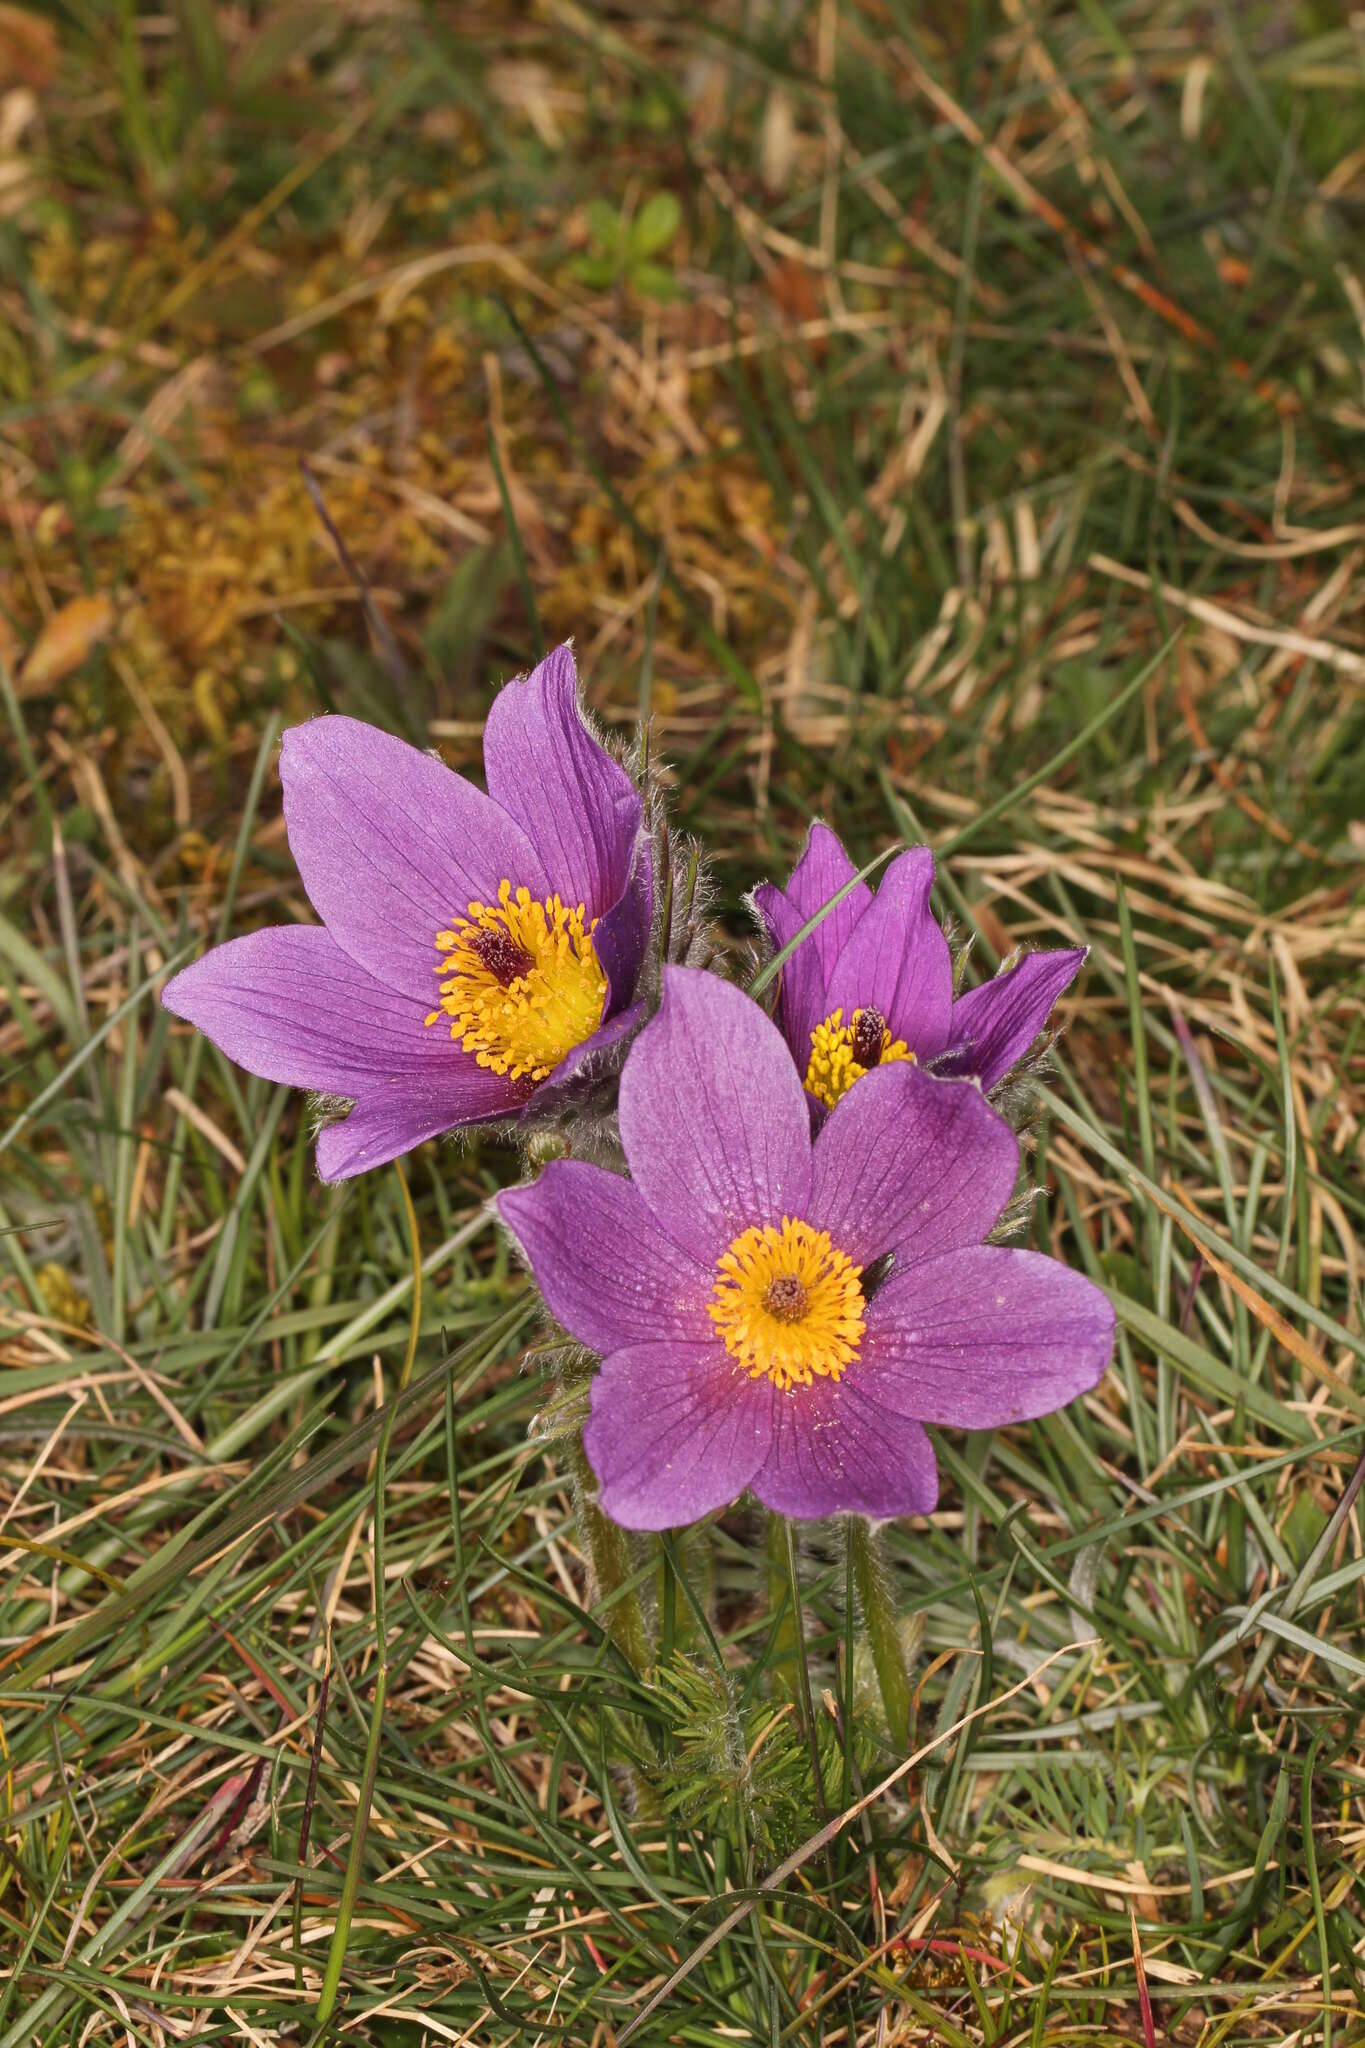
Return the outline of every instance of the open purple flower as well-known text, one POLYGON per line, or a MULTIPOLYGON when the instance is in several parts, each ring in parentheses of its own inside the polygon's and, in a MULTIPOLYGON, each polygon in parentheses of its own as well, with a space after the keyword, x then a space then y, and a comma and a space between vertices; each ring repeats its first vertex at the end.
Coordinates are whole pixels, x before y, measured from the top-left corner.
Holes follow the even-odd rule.
MULTIPOLYGON (((782 968, 777 1017, 819 1118, 858 1080, 882 1064, 933 1061, 937 1072, 972 1076, 990 1091, 1026 1052, 1045 1027, 1050 1011, 1086 958, 1085 948, 1031 953, 996 978, 954 999, 953 963, 946 940, 929 906, 935 863, 927 846, 908 849, 891 862, 875 894, 861 881, 797 948, 782 968)), ((836 834, 817 821, 785 889, 765 883, 753 893, 754 905, 775 949, 781 949, 857 872, 836 834)))
POLYGON ((285 733, 280 761, 289 844, 321 926, 272 927, 224 944, 172 979, 161 999, 246 1069, 269 1079, 354 1101, 350 1115, 320 1132, 317 1164, 324 1180, 340 1180, 385 1162, 453 1126, 524 1116, 542 1090, 557 1089, 640 1019, 635 997, 652 915, 653 878, 639 790, 582 721, 573 656, 565 645, 496 696, 483 731, 487 795, 428 754, 350 717, 326 715, 285 733))
POLYGON ((801 1083, 780 1034, 756 1003, 712 974, 667 967, 662 1008, 633 1045, 621 1077, 620 1123, 630 1180, 583 1162, 552 1162, 534 1184, 502 1194, 498 1210, 524 1249, 549 1309, 579 1341, 602 1355, 584 1440, 607 1513, 628 1527, 663 1528, 692 1520, 751 1489, 767 1507, 800 1519, 851 1511, 879 1518, 932 1510, 938 1477, 925 1422, 982 1429, 1050 1412, 1096 1385, 1110 1359, 1115 1317, 1105 1294, 1080 1275, 1036 1252, 983 1244, 1015 1187, 1018 1141, 973 1083, 938 1080, 907 1061, 882 1066, 838 1105, 814 1141, 801 1083), (892 1254, 891 1274, 875 1287, 869 1269, 892 1254))

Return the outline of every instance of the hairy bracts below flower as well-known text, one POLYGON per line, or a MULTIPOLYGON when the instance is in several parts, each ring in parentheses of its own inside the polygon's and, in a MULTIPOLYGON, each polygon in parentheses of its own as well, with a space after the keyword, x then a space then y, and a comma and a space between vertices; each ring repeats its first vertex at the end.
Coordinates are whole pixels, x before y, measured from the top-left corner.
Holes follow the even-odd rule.
MULTIPOLYGON (((816 1121, 858 1080, 881 1064, 933 1062, 936 1072, 973 1076, 989 1091, 1000 1082, 1042 1033, 1053 1005, 1087 957, 1085 949, 1031 952, 1006 972, 956 998, 949 945, 929 906, 935 863, 928 847, 914 847, 892 860, 875 894, 861 881, 796 948, 783 967, 776 1015, 809 1095, 816 1121)), ((817 821, 785 889, 766 883, 753 892, 753 905, 775 950, 781 950, 858 872, 835 833, 817 821)))
POLYGON ((799 1519, 847 1512, 884 1517, 930 1511, 937 1500, 937 1472, 925 1422, 983 1429, 1055 1410, 1098 1383, 1110 1357, 1115 1315, 1103 1292, 1045 1255, 983 1243, 1014 1191, 1017 1138, 974 1083, 937 1079, 906 1060, 880 1066, 838 1104, 814 1140, 801 1082, 778 1030, 753 1000, 714 975, 668 967, 661 1010, 631 1046, 620 1084, 620 1127, 629 1180, 584 1162, 553 1162, 534 1183, 497 1199, 553 1315, 601 1359, 583 1440, 608 1514, 626 1527, 663 1528, 687 1522, 752 1490, 768 1508, 799 1519), (890 1254, 890 1276, 870 1284, 890 1254))
POLYGON ((288 841, 321 926, 273 926, 217 948, 168 983, 161 1000, 251 1073, 354 1102, 350 1114, 318 1136, 318 1169, 328 1182, 351 1177, 456 1126, 527 1117, 542 1092, 555 1099, 642 1018, 636 995, 651 924, 654 879, 640 791, 584 724, 572 654, 565 645, 495 698, 483 731, 487 794, 424 752, 348 716, 325 715, 285 733, 280 763, 288 841))

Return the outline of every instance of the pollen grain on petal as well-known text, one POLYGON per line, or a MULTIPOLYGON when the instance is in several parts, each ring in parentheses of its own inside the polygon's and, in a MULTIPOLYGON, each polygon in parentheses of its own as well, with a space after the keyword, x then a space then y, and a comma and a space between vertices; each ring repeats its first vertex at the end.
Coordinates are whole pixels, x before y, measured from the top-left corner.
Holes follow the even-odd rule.
POLYGON ((780 1392, 811 1384, 820 1377, 837 1381, 858 1356, 864 1325, 860 1269, 833 1244, 827 1232, 784 1216, 780 1229, 770 1225, 751 1227, 737 1236, 719 1260, 708 1313, 730 1354, 752 1378, 767 1377, 780 1392))
POLYGON ((516 1081, 542 1082, 575 1046, 592 1035, 601 1022, 608 990, 607 978, 596 955, 584 905, 566 906, 557 894, 537 901, 527 889, 501 881, 496 904, 470 902, 467 915, 435 935, 440 1004, 426 1019, 428 1025, 448 1016, 451 1036, 485 1068, 516 1081))

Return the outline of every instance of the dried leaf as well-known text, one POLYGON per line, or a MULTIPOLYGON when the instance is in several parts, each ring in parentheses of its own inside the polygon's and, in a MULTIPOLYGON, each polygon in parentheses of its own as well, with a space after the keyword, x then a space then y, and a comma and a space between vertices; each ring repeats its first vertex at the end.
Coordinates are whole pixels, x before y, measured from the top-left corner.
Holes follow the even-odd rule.
POLYGON ((108 635, 117 614, 108 596, 82 596, 66 604, 47 621, 31 649, 20 676, 21 686, 27 693, 48 688, 77 670, 96 646, 108 635))
POLYGON ((0 8, 0 85, 22 84, 41 89, 50 83, 55 73, 58 55, 58 40, 55 25, 29 9, 4 3, 0 8))
POLYGON ((4 612, 0 609, 0 663, 12 676, 16 673, 21 663, 22 651, 22 641, 4 612))
POLYGON ((777 86, 770 92, 760 132, 760 175, 766 191, 775 195, 787 192, 795 164, 797 136, 795 111, 791 95, 783 86, 777 86))

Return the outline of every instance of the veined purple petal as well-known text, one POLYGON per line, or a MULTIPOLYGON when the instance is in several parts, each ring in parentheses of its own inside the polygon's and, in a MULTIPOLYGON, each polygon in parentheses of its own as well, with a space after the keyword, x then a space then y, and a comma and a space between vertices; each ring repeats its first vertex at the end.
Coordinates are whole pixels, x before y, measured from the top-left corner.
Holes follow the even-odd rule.
POLYGON ((551 890, 540 857, 524 831, 496 802, 431 756, 378 729, 346 717, 328 714, 285 732, 280 764, 289 844, 311 901, 344 953, 382 982, 430 1007, 436 986, 436 934, 466 913, 470 901, 493 902, 502 879, 544 898, 551 890))
POLYGON ((813 1519, 837 1513, 857 1513, 879 1518, 930 1513, 937 1503, 938 1475, 933 1451, 921 1423, 889 1410, 866 1392, 856 1363, 838 1383, 824 1378, 773 1396, 773 1443, 765 1464, 751 1482, 755 1495, 772 1510, 795 1519, 813 1519))
POLYGON ((496 696, 484 726, 484 760, 489 793, 522 828, 536 849, 552 885, 567 903, 583 902, 590 918, 603 916, 625 893, 642 819, 642 798, 626 771, 609 754, 584 723, 572 650, 565 644, 555 649, 528 676, 510 681, 496 696))
POLYGON ((810 1132, 803 1087, 781 1035, 754 1000, 713 974, 694 969, 666 967, 661 1010, 643 1030, 627 1058, 620 1085, 619 1118, 622 1141, 633 1179, 665 1232, 709 1265, 743 1229, 803 1214, 811 1186, 810 1132))
POLYGON ((611 1518, 627 1528, 658 1530, 685 1524, 733 1501, 745 1490, 768 1455, 772 1431, 771 1387, 742 1373, 719 1344, 661 1343, 638 1344, 610 1354, 591 1386, 591 1414, 584 1432, 584 1447, 600 1485, 601 1505, 611 1518))
POLYGON ((572 1335, 601 1355, 638 1343, 683 1342, 714 1345, 714 1330, 705 1310, 714 1274, 663 1234, 637 1189, 627 1180, 586 1162, 550 1162, 534 1183, 503 1192, 497 1199, 498 1213, 522 1247, 551 1313, 572 1335))
MULTIPOLYGON (((824 961, 812 933, 781 967, 775 1017, 803 1078, 810 1060, 812 1030, 824 1018, 824 961)), ((752 892, 752 901, 775 951, 791 942, 807 920, 782 889, 773 884, 762 884, 752 892)))
POLYGON ((239 1065, 270 1080, 358 1101, 347 1120, 320 1134, 317 1159, 324 1180, 339 1179, 394 1157, 456 1124, 518 1115, 524 1096, 511 1082, 482 1069, 438 1028, 424 1029, 422 1007, 412 999, 376 981, 350 959, 322 927, 271 927, 214 949, 168 982, 161 999, 166 1009, 192 1023, 239 1065))
MULTIPOLYGON (((855 877, 857 869, 835 833, 819 819, 810 826, 806 846, 788 882, 785 892, 805 922, 855 877)), ((872 902, 872 892, 867 882, 859 882, 839 905, 827 915, 813 936, 826 966, 825 979, 861 917, 872 902)))
POLYGON ((653 884, 652 855, 648 838, 643 832, 637 838, 630 873, 621 896, 600 916, 592 934, 594 949, 608 979, 607 1015, 623 1009, 634 995, 649 940, 653 911, 653 884))
POLYGON ((928 848, 915 847, 896 857, 836 961, 826 993, 829 1010, 841 1007, 846 1025, 857 1008, 876 1007, 895 1037, 902 1039, 921 1061, 941 1051, 947 1043, 952 1006, 952 962, 947 942, 930 908, 929 897, 934 875, 933 857, 928 848))
POLYGON ((1053 1412, 1097 1385, 1112 1354, 1115 1314, 1107 1297, 1084 1276, 1037 1252, 984 1245, 952 1251, 892 1275, 868 1305, 859 1370, 866 1373, 868 1389, 884 1406, 920 1420, 969 1428, 995 1427, 1053 1412))
MULTIPOLYGON (((829 913, 782 967, 778 1018, 804 1077, 810 1054, 810 1033, 828 1012, 824 995, 835 964, 855 926, 872 901, 872 891, 862 881, 829 913)), ((775 948, 781 950, 858 872, 835 833, 818 819, 810 828, 806 845, 784 891, 768 883, 753 891, 753 901, 775 948)))
POLYGON ((423 1021, 413 1001, 395 996, 347 958, 323 927, 279 926, 267 928, 218 946, 170 979, 161 992, 161 1006, 193 1025, 246 1071, 276 1082, 349 1097, 388 1066, 412 1021, 420 1033, 423 1021))
POLYGON ((382 1081, 363 1094, 343 1121, 325 1126, 318 1134, 317 1160, 320 1177, 328 1183, 347 1179, 404 1155, 426 1140, 463 1125, 516 1118, 523 1099, 510 1081, 479 1067, 472 1058, 458 1053, 450 1075, 382 1081))
POLYGON ((1010 1126, 988 1105, 974 1083, 937 1080, 906 1061, 875 1068, 845 1094, 816 1138, 809 1218, 859 1265, 892 1251, 899 1268, 961 1246, 977 1245, 995 1223, 1013 1192, 1018 1166, 1018 1143, 1010 1126))
POLYGON ((990 1090, 1028 1050, 1044 1030, 1053 1005, 1075 977, 1086 958, 1088 948, 1033 952, 1024 956, 1014 967, 962 995, 953 1006, 948 1038, 953 1049, 944 1070, 978 1077, 984 1089, 990 1090))
POLYGON ((418 1001, 376 980, 349 958, 321 926, 280 926, 263 929, 213 949, 166 984, 160 1000, 168 1010, 196 1026, 236 1063, 271 1081, 353 1098, 378 1081, 431 1075, 474 1063, 451 1043, 448 1031, 424 1028, 424 1012, 418 1001))

